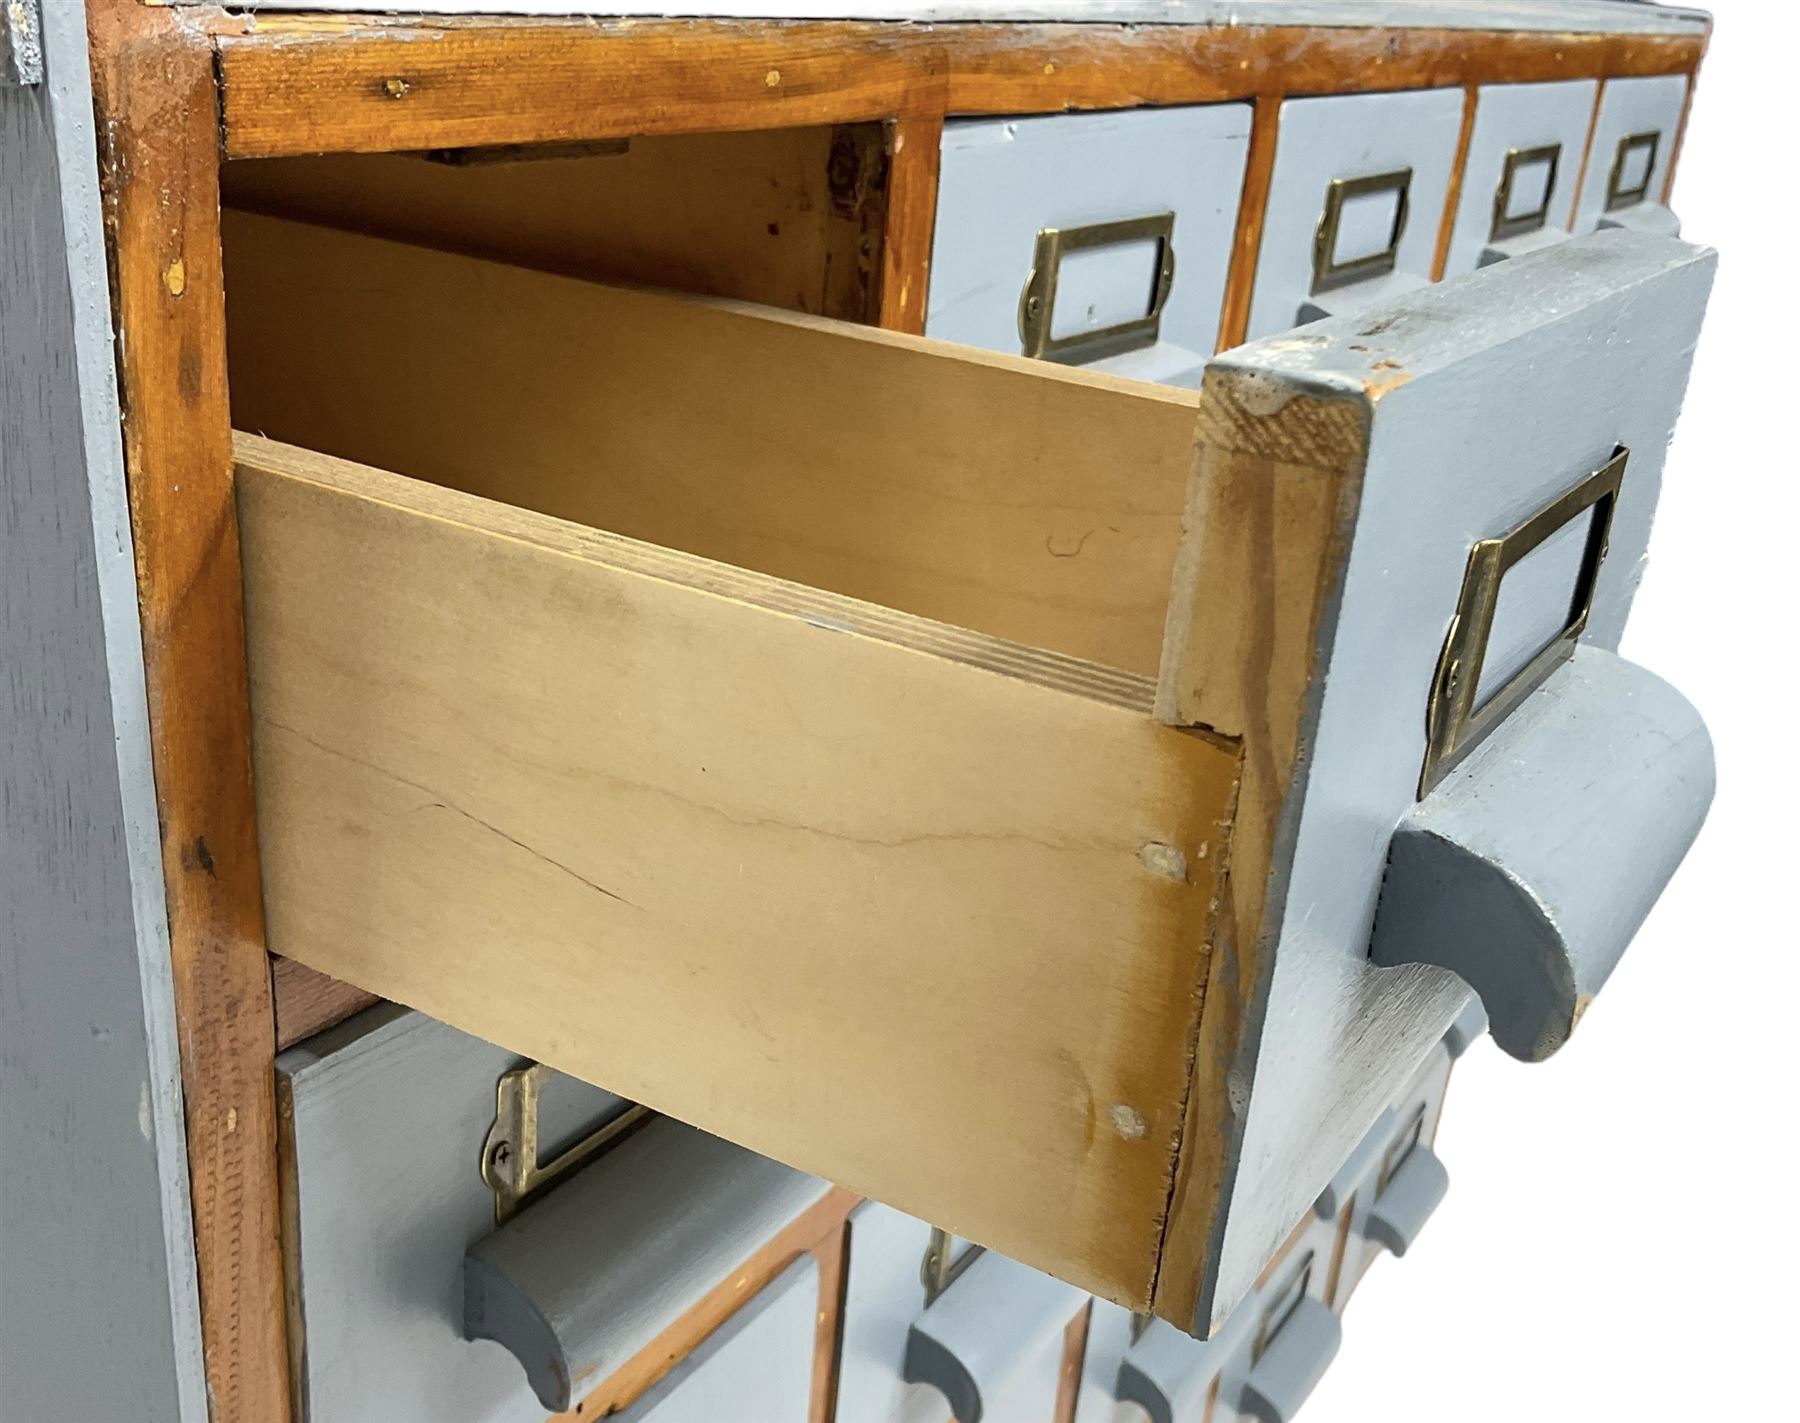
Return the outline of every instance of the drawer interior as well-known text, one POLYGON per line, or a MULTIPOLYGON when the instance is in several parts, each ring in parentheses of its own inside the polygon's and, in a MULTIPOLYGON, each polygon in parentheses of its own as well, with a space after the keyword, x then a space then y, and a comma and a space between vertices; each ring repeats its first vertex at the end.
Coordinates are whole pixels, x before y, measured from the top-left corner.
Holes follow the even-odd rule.
POLYGON ((245 430, 614 533, 1147 677, 1156 672, 1194 437, 1197 395, 733 303, 608 286, 292 221, 230 212, 225 229, 233 423, 245 430))
POLYGON ((620 288, 265 216, 231 214, 225 226, 232 396, 240 435, 238 486, 264 903, 272 951, 1017 1257, 1137 1309, 1149 1308, 1187 1105, 1239 753, 1234 742, 1158 723, 1151 702, 1197 423, 1193 394, 728 301, 620 288))

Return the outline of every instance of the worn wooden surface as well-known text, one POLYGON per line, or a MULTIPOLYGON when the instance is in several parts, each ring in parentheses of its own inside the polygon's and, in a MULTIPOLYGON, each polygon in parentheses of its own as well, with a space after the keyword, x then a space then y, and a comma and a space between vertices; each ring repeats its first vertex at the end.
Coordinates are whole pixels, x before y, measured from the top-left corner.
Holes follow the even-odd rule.
POLYGON ((1187 1081, 1191 1022, 1206 970, 1215 850, 1232 791, 1236 758, 1212 740, 1155 725, 1141 680, 682 556, 398 477, 245 438, 240 467, 265 875, 278 951, 719 1134, 1140 1306, 1148 1296, 1187 1081), (592 1003, 631 1001, 603 1035, 591 1032, 592 1003))
POLYGON ((294 961, 274 955, 271 960, 272 988, 278 1050, 284 1050, 374 1004, 378 999, 365 991, 331 978, 294 961))
MULTIPOLYGON (((1212 26, 1247 23, 1320 25, 1340 28, 1430 26, 1466 29, 1517 29, 1560 32, 1697 33, 1707 20, 1698 10, 1666 6, 1632 12, 1606 0, 835 0, 830 13, 845 18, 939 24, 957 22, 1011 23, 1053 20, 1096 26, 1157 24, 1212 26)), ((384 0, 342 0, 325 7, 316 0, 274 0, 260 9, 422 11, 434 14, 571 14, 589 10, 602 15, 659 18, 669 13, 668 0, 613 0, 584 7, 578 0, 433 0, 410 4, 384 0)), ((684 13, 707 18, 796 19, 820 8, 807 0, 685 0, 684 13)))
POLYGON ((39 81, 15 87, 0 54, 0 1142, 0 1414, 10 1421, 130 1416, 146 1423, 206 1423, 206 1408, 172 987, 117 400, 87 54, 80 7, 52 4, 42 14, 39 81))
POLYGON ((1689 72, 1698 64, 1704 34, 1653 35, 1485 30, 1145 26, 1115 29, 1053 24, 906 26, 834 21, 441 21, 264 15, 247 35, 220 38, 226 150, 233 158, 332 151, 382 151, 933 117, 949 113, 1022 113, 1216 101, 1268 94, 1392 90, 1476 83, 1689 72))
POLYGON ((931 115, 895 120, 887 126, 886 220, 880 243, 877 323, 885 329, 917 334, 923 331, 937 216, 939 166, 943 135, 942 116, 931 115))
POLYGON ((727 304, 613 289, 293 224, 229 214, 227 254, 232 294, 232 396, 243 428, 597 527, 1147 676, 1155 672, 1191 453, 1196 396, 1041 363, 727 304))
POLYGON ((129 486, 187 1119, 188 1143, 212 1423, 283 1423, 288 1405, 278 1221, 272 1064, 275 1041, 267 960, 263 947, 232 472, 217 215, 218 117, 214 55, 203 25, 132 5, 93 11, 96 96, 109 121, 101 127, 101 182, 113 268, 126 471, 129 486))
MULTIPOLYGON (((882 126, 870 124, 634 139, 624 154, 453 164, 404 155, 297 158, 227 164, 222 179, 227 204, 603 281, 639 282, 856 321, 874 318, 886 192, 882 126)), ((930 239, 929 186, 925 187, 924 240, 930 239)))

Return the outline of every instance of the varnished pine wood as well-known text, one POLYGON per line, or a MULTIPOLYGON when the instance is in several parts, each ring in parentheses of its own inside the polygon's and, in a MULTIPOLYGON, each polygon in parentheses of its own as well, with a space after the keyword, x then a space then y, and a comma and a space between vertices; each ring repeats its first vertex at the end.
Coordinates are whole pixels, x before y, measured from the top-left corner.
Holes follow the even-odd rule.
POLYGON ((1017 113, 1205 102, 1287 93, 1323 93, 1689 72, 1705 44, 1700 37, 1397 29, 1045 25, 899 25, 863 22, 641 21, 446 21, 264 16, 252 34, 221 39, 227 153, 234 158, 331 151, 385 151, 941 116, 947 113, 1017 113))
POLYGON ((374 995, 324 975, 288 959, 272 955, 271 963, 278 1052, 348 1018, 379 1001, 374 995))
POLYGON ((336 155, 237 162, 224 167, 224 200, 233 206, 604 281, 638 282, 857 321, 873 318, 885 204, 883 126, 870 123, 739 133, 640 138, 619 155, 539 158, 454 166, 409 155, 336 155))
POLYGON ((1471 85, 1466 90, 1462 120, 1443 213, 1441 218, 1431 271, 1432 281, 1442 280, 1446 269, 1463 189, 1467 176, 1467 170, 1479 101, 1479 86, 1471 85))
POLYGON ((1245 337, 1257 272, 1279 136, 1281 98, 1277 95, 1258 96, 1254 109, 1243 190, 1221 318, 1218 348, 1225 351, 1242 343, 1245 337))
MULTIPOLYGON (((1268 969, 1261 940, 1279 851, 1281 817, 1302 748, 1302 725, 1314 689, 1314 658, 1322 612, 1340 582, 1367 435, 1363 409, 1353 402, 1303 395, 1272 406, 1258 382, 1229 371, 1209 371, 1202 394, 1198 458, 1172 599, 1157 713, 1170 724, 1203 727, 1237 739, 1244 750, 1229 855, 1211 935, 1217 967, 1208 979, 1193 1056, 1198 1083, 1224 1080, 1244 1049, 1247 1018, 1268 969), (1234 529, 1233 538, 1205 538, 1204 529, 1234 529)), ((1199 1085, 1193 1093, 1167 1223, 1155 1312, 1185 1327, 1195 1320, 1223 1227, 1223 1192, 1233 1170, 1242 1126, 1241 1107, 1199 1085)))
POLYGON ((1674 140, 1668 171, 1662 193, 1662 201, 1665 206, 1671 206, 1676 177, 1685 141, 1699 79, 1698 71, 1689 76, 1688 86, 1674 140))
POLYGON ((1074 1423, 1079 1397, 1093 1306, 1090 1300, 1066 1327, 1059 1371, 1058 1388, 1051 1423, 1074 1423))
POLYGON ((861 1201, 851 1192, 836 1188, 781 1233, 773 1238, 662 1334, 568 1412, 556 1415, 547 1423, 591 1423, 629 1407, 799 1257, 810 1253, 818 1263, 820 1296, 812 1404, 809 1423, 832 1423, 835 1386, 835 1361, 841 1317, 848 1216, 861 1201))
POLYGON ((878 324, 884 328, 918 335, 924 331, 932 247, 935 229, 940 159, 944 127, 941 115, 899 120, 890 125, 887 221, 881 249, 881 274, 878 324))
POLYGON ((250 783, 249 728, 225 364, 223 297, 218 234, 218 113, 213 54, 203 26, 227 23, 212 11, 191 18, 137 6, 96 6, 92 12, 92 49, 100 113, 102 192, 113 264, 126 466, 131 503, 183 1078, 204 1345, 213 1423, 286 1423, 289 1400, 278 1219, 273 1072, 275 1033, 261 909, 256 828, 250 783))
POLYGON ((1197 395, 1038 362, 726 303, 615 289, 297 224, 228 213, 233 405, 244 428, 524 507, 1150 677, 1156 669, 1192 448, 1197 395))
POLYGON ((1579 213, 1582 194, 1585 187, 1607 86, 1606 78, 1602 77, 1596 88, 1593 110, 1574 189, 1567 226, 1573 230, 1579 213))

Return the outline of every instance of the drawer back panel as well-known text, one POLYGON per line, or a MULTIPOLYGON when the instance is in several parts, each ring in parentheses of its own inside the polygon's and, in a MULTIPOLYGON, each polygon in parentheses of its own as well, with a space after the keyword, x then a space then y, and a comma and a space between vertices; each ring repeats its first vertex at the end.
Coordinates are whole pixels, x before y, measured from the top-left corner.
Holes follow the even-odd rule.
POLYGON ((591 526, 1146 676, 1156 669, 1195 429, 1195 395, 720 301, 625 290, 277 219, 227 214, 226 243, 233 410, 239 427, 591 526))

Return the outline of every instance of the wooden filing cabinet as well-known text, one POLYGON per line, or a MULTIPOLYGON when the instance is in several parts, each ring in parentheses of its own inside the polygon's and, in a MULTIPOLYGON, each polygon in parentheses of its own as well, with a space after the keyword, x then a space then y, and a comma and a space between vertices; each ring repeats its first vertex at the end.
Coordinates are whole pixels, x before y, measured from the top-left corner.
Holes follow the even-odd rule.
POLYGON ((734 1397, 821 1423, 969 1413, 1084 1419, 1194 1392, 1215 1416, 1285 1417, 1329 1355, 1347 1286, 1435 1190, 1425 1158, 1385 1144, 1375 1182, 1342 1187, 1380 1132, 1432 1118, 1472 987, 1515 1056, 1543 1057, 1567 1036, 1696 829, 1711 787, 1705 732, 1676 694, 1615 656, 1712 267, 1675 241, 1668 195, 1707 22, 1689 13, 1590 0, 1438 4, 1407 25, 1369 7, 1089 7, 1050 23, 1028 7, 936 5, 842 20, 251 15, 97 0, 34 20, 40 77, 12 41, 6 152, 62 182, 5 196, 49 225, 31 258, 75 297, 35 318, 83 382, 84 465, 113 494, 105 628, 119 741, 142 749, 111 795, 130 810, 138 953, 117 970, 137 994, 145 1135, 164 1152, 145 1196, 167 1239, 171 1398, 222 1421, 575 1417, 711 1418, 734 1397), (567 1075, 584 1127, 633 1103, 656 1116, 504 1225, 487 1219, 495 1083, 533 1062, 567 1075), (1549 817, 1618 854, 1585 880, 1468 807, 1524 797, 1505 764, 1550 767, 1599 744, 1618 797, 1549 817), (639 1157, 759 1185, 705 1196, 714 1232, 648 1256, 644 1241, 545 1235, 585 1191, 627 1220, 678 1222, 689 1196, 639 1157), (986 1250, 928 1305, 916 1276, 935 1226, 986 1250), (1478 963, 1439 945, 1471 903, 1490 927, 1478 963))

